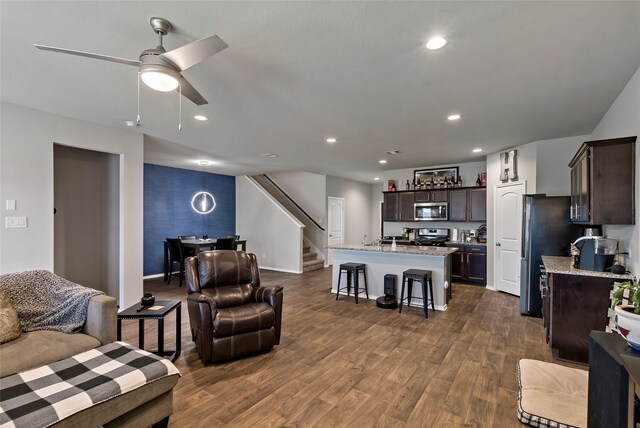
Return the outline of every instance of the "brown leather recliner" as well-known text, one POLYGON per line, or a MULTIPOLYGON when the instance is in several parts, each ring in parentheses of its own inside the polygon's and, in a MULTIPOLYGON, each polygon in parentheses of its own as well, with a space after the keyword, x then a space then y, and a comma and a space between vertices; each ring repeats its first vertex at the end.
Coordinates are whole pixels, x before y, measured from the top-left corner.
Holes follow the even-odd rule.
POLYGON ((245 355, 267 351, 280 342, 283 294, 283 287, 261 287, 256 255, 240 251, 217 250, 199 253, 196 257, 190 257, 186 259, 185 271, 189 294, 187 302, 192 336, 199 355, 205 362, 226 360, 245 355))

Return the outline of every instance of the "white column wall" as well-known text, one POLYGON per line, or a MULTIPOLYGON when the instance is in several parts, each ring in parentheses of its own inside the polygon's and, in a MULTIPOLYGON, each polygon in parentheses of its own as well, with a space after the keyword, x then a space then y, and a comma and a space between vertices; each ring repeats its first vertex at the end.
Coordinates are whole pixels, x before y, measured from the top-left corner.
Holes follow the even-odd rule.
POLYGON ((120 158, 120 242, 119 303, 121 308, 133 305, 142 295, 143 249, 143 135, 59 116, 3 102, 0 107, 2 121, 0 136, 0 200, 2 204, 2 226, 7 216, 28 216, 28 227, 23 229, 9 229, 0 226, 0 273, 5 273, 35 269, 46 269, 52 271, 54 267, 53 178, 53 144, 57 143, 69 146, 117 154, 120 158), (6 211, 4 202, 8 199, 16 200, 17 207, 16 211, 6 211))
POLYGON ((274 199, 246 176, 237 176, 236 181, 236 231, 242 238, 247 240, 247 252, 256 254, 260 268, 293 273, 302 273, 302 257, 303 231, 304 225, 289 213, 274 199))

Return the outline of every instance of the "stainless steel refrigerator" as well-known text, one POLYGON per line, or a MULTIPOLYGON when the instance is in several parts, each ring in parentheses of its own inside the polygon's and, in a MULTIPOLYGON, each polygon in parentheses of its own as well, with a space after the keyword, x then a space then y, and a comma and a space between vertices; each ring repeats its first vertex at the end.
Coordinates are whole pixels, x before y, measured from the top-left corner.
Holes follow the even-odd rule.
POLYGON ((524 195, 521 259, 521 278, 520 311, 522 315, 537 316, 542 316, 542 303, 540 287, 540 265, 542 265, 541 255, 558 256, 570 256, 570 244, 582 234, 583 227, 570 222, 570 196, 547 196, 543 194, 534 194, 532 195, 524 195))

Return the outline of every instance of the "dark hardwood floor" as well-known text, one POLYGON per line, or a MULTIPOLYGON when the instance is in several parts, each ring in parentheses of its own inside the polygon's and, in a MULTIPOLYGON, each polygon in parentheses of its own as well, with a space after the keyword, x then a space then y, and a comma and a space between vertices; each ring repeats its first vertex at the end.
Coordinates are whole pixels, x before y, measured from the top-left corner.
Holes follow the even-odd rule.
MULTIPOLYGON (((285 288, 281 344, 268 353, 221 364, 202 364, 190 336, 185 287, 179 288, 175 278, 169 286, 160 279, 146 280, 144 288, 160 299, 182 299, 182 354, 175 363, 182 374, 174 395, 174 413, 169 423, 173 427, 219 426, 248 427, 278 426, 323 427, 443 427, 450 426, 509 427, 521 426, 516 417, 517 384, 516 363, 521 357, 552 361, 552 356, 544 341, 542 320, 520 316, 516 297, 472 286, 453 284, 453 298, 446 312, 429 313, 429 318, 425 319, 420 308, 412 308, 401 313, 375 308, 375 302, 362 299, 357 306, 352 298, 341 297, 337 302, 330 292, 331 269, 324 269, 299 275, 261 271, 263 285, 280 284, 285 288)), ((123 321, 123 340, 137 346, 137 321, 123 321)), ((150 349, 156 346, 156 322, 146 322, 146 347, 150 349)), ((171 348, 174 341, 174 314, 166 320, 166 346, 171 348)))

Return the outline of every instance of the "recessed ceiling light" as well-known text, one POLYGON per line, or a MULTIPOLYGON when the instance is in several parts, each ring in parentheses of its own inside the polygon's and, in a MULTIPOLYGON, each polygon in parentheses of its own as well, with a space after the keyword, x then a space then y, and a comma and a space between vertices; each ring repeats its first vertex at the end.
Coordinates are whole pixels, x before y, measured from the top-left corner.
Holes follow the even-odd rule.
POLYGON ((434 37, 428 40, 425 45, 427 49, 434 50, 439 49, 445 46, 447 42, 444 38, 437 36, 439 37, 434 37))
POLYGON ((386 164, 387 162, 387 160, 383 159, 379 160, 379 163, 382 164, 386 164))
POLYGON ((206 121, 209 119, 205 116, 201 115, 196 115, 195 114, 194 119, 201 121, 206 121))
POLYGON ((375 181, 379 181, 381 179, 379 177, 375 177, 374 179, 375 181))
POLYGON ((476 153, 482 152, 482 149, 480 148, 476 148, 472 150, 475 154, 476 153))
POLYGON ((460 114, 452 114, 447 117, 448 120, 453 121, 458 120, 462 117, 461 116, 460 114))
POLYGON ((264 154, 259 155, 263 157, 274 158, 278 157, 278 155, 277 154, 269 153, 262 153, 264 154))
POLYGON ((386 151, 385 154, 392 155, 396 155, 401 153, 401 151, 397 150, 389 150, 391 151, 386 151))
POLYGON ((328 143, 335 143, 337 141, 336 138, 327 138, 326 141, 328 143))

